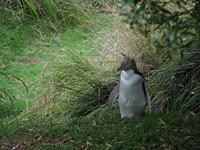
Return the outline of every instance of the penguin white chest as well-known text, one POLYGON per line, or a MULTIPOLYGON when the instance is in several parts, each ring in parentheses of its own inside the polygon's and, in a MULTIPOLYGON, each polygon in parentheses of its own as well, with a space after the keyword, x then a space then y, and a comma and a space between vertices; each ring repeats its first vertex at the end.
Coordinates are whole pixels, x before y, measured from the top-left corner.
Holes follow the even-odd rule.
POLYGON ((143 83, 144 81, 142 77, 136 74, 135 73, 133 70, 130 70, 126 71, 122 71, 121 76, 120 82, 119 99, 119 103, 121 115, 122 119, 123 117, 134 118, 140 117, 143 113, 145 109, 146 105, 146 100, 145 95, 143 89, 143 83))

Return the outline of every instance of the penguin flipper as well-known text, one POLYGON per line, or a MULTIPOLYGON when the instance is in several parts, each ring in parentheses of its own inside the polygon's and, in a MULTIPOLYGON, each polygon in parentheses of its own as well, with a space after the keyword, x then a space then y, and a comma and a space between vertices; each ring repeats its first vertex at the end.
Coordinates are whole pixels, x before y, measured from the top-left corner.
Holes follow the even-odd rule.
POLYGON ((149 113, 151 113, 151 105, 149 93, 145 85, 145 82, 142 83, 144 93, 145 95, 146 101, 149 107, 149 113))
POLYGON ((108 105, 111 109, 113 103, 117 98, 119 95, 119 85, 121 84, 119 84, 115 86, 110 95, 108 99, 108 105))

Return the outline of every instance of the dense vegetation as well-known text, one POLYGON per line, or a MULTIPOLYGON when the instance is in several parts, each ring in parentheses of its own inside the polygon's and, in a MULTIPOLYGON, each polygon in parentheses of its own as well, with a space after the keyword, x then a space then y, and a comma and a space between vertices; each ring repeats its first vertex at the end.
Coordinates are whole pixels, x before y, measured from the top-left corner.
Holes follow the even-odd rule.
POLYGON ((144 36, 149 43, 148 52, 143 54, 143 61, 154 69, 154 73, 151 75, 149 84, 153 96, 154 110, 165 110, 169 111, 174 110, 189 111, 187 110, 198 112, 200 109, 200 69, 200 25, 199 27, 200 19, 199 15, 200 13, 200 2, 197 0, 191 0, 181 1, 177 0, 173 1, 146 1, 134 0, 132 1, 125 1, 122 7, 122 14, 126 16, 126 22, 130 24, 130 27, 144 36))
POLYGON ((200 4, 199 0, 173 1, 146 1, 134 0, 130 1, 94 0, 87 1, 83 0, 48 0, 44 1, 36 0, 1 0, 0 5, 0 61, 0 149, 132 149, 199 149, 199 138, 200 82, 200 31, 199 24, 200 4), (110 92, 119 81, 119 74, 116 70, 122 57, 120 52, 135 58, 138 65, 147 78, 147 85, 151 95, 153 112, 137 120, 121 119, 119 114, 118 103, 114 103, 114 107, 110 110, 107 105, 107 100, 110 92), (119 4, 121 16, 119 14, 119 4), (131 28, 127 27, 128 23, 131 28))

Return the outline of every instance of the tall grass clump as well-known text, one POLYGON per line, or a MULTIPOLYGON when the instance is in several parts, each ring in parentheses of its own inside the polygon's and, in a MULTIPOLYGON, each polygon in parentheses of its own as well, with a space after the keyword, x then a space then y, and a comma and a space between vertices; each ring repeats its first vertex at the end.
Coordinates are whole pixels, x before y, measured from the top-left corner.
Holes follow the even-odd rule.
POLYGON ((81 117, 86 116, 93 111, 98 108, 106 104, 107 103, 107 99, 112 88, 116 83, 116 79, 110 79, 109 76, 110 76, 109 72, 104 71, 100 64, 95 64, 89 61, 78 53, 68 50, 65 55, 61 55, 57 61, 52 61, 50 64, 51 73, 46 74, 43 79, 39 84, 38 91, 42 90, 39 97, 37 97, 38 101, 35 104, 35 110, 42 113, 38 116, 47 117, 64 118, 81 117))
POLYGON ((11 0, 5 0, 1 3, 7 8, 15 11, 21 15, 22 16, 26 16, 33 17, 39 20, 43 18, 47 18, 52 23, 57 25, 61 25, 81 23, 87 22, 88 19, 89 21, 89 13, 90 12, 86 11, 86 6, 85 6, 77 0, 67 0, 69 1, 63 0, 58 1, 56 0, 47 0, 43 1, 33 0, 17 0, 19 1, 11 0))
POLYGON ((149 86, 153 99, 152 98, 154 108, 152 108, 156 111, 163 111, 167 112, 176 110, 178 111, 187 112, 185 111, 199 112, 200 110, 200 51, 195 51, 197 52, 190 52, 186 53, 183 59, 179 57, 175 60, 155 71, 151 76, 149 86))

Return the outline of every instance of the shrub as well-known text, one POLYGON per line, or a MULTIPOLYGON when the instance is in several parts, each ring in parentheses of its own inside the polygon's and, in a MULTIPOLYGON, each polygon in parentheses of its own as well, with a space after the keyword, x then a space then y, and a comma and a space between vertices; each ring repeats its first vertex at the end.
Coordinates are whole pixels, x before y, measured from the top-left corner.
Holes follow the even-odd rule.
POLYGON ((133 28, 138 31, 146 37, 147 37, 153 51, 157 53, 161 56, 165 54, 167 60, 173 58, 175 52, 179 51, 182 57, 184 51, 193 51, 200 50, 199 41, 200 43, 200 28, 199 24, 200 4, 199 0, 191 0, 181 1, 177 0, 171 1, 166 0, 164 1, 158 1, 152 0, 148 1, 138 0, 128 1, 130 0, 124 0, 122 7, 122 12, 121 10, 122 15, 126 16, 126 22, 130 24, 131 28, 133 28))

